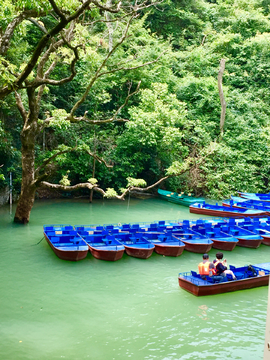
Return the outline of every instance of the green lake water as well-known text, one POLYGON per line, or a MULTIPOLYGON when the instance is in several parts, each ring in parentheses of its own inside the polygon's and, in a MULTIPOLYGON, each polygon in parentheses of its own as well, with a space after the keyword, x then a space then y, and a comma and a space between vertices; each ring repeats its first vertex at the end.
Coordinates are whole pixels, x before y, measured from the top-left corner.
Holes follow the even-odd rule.
MULTIPOLYGON (((0 246, 1 268, 0 297, 0 360, 89 359, 101 360, 148 359, 164 360, 231 359, 255 360, 263 358, 268 291, 268 287, 264 287, 207 297, 196 297, 181 289, 178 284, 178 272, 196 270, 202 255, 185 251, 177 258, 164 257, 154 253, 148 260, 132 258, 124 254, 123 258, 116 262, 108 262, 95 259, 89 253, 86 259, 76 262, 61 261, 53 252, 45 240, 38 242, 43 238, 43 224, 100 224, 138 222, 148 222, 156 220, 200 218, 187 208, 158 199, 132 200, 123 202, 95 200, 91 205, 85 200, 67 200, 37 201, 34 206, 29 224, 25 226, 12 223, 14 212, 10 215, 9 206, 0 208, 0 246)), ((231 252, 224 252, 229 264, 238 266, 255 263, 270 262, 270 248, 262 244, 259 249, 236 248, 231 252)), ((215 257, 215 249, 209 252, 211 260, 215 257)))

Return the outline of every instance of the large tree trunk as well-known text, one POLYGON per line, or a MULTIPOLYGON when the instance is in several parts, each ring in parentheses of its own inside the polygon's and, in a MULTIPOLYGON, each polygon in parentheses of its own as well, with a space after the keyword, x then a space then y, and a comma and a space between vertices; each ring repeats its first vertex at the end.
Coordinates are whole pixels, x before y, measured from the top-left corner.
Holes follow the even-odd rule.
POLYGON ((16 222, 25 224, 29 222, 30 217, 30 213, 34 203, 36 189, 35 180, 35 160, 34 143, 31 138, 29 140, 29 136, 25 137, 24 138, 23 133, 21 137, 22 141, 22 179, 21 192, 17 206, 15 215, 14 220, 16 222))

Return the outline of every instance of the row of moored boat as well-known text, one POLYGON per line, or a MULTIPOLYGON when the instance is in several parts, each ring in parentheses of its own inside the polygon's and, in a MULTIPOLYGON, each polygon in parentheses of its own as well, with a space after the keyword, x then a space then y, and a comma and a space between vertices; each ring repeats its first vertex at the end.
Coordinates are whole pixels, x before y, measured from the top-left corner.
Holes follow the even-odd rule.
POLYGON ((161 221, 149 224, 125 224, 97 226, 91 225, 80 225, 76 226, 66 225, 44 225, 44 235, 48 243, 59 258, 67 260, 77 261, 85 258, 90 250, 93 256, 98 259, 113 261, 121 259, 125 251, 130 256, 146 259, 150 257, 154 251, 160 255, 169 256, 178 256, 182 254, 184 250, 197 253, 206 253, 210 251, 212 247, 216 249, 231 251, 237 246, 252 248, 258 248, 261 244, 270 245, 270 218, 253 218, 235 219, 232 218, 224 220, 207 220, 161 221))
POLYGON ((239 197, 231 196, 231 199, 222 201, 222 205, 215 204, 209 204, 204 201, 199 201, 195 203, 190 204, 189 208, 191 213, 194 213, 204 215, 224 217, 259 217, 266 216, 270 215, 270 194, 248 193, 239 192, 239 197))

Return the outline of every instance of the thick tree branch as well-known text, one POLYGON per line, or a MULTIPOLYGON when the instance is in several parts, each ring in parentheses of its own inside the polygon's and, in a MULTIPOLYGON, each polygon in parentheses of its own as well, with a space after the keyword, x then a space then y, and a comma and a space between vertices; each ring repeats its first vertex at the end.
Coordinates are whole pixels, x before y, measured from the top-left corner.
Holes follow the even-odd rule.
POLYGON ((50 4, 51 4, 54 11, 60 18, 61 20, 66 21, 66 17, 65 16, 60 10, 57 6, 54 0, 49 0, 50 4))
POLYGON ((22 12, 10 22, 5 31, 3 35, 0 39, 0 55, 5 55, 9 47, 11 38, 12 38, 14 31, 19 24, 24 20, 28 18, 37 17, 39 17, 46 14, 45 13, 41 13, 36 10, 26 10, 22 12))
MULTIPOLYGON (((85 2, 78 8, 79 9, 67 18, 67 19, 63 16, 61 17, 61 21, 51 30, 45 35, 41 38, 33 53, 31 58, 26 66, 22 72, 13 83, 12 86, 4 86, 0 91, 0 99, 2 99, 16 89, 20 88, 29 75, 36 65, 38 60, 40 57, 44 49, 51 40, 51 38, 60 33, 62 29, 64 29, 67 24, 81 15, 89 5, 91 2, 91 0, 85 0, 85 2)), ((51 4, 55 4, 53 0, 50 0, 51 4)))
MULTIPOLYGON (((45 188, 53 189, 54 190, 73 191, 80 189, 86 188, 90 190, 94 189, 93 190, 99 193, 103 196, 105 195, 105 191, 102 189, 88 182, 86 183, 81 183, 71 186, 66 186, 58 184, 53 184, 45 181, 41 181, 43 182, 40 182, 40 187, 45 188)), ((120 198, 119 196, 116 198, 120 198)))
POLYGON ((27 119, 27 113, 23 105, 23 103, 20 95, 16 90, 15 93, 15 97, 17 106, 20 113, 23 119, 23 122, 26 123, 27 119))

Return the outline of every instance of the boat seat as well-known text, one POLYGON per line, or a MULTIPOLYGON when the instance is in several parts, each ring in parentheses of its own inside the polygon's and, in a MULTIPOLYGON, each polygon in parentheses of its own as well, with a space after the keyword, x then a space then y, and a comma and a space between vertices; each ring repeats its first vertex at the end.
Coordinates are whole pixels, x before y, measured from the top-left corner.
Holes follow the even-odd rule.
POLYGON ((245 278, 244 273, 240 272, 234 272, 235 275, 237 279, 241 279, 245 278))
POLYGON ((165 221, 159 221, 158 224, 161 225, 165 225, 165 221))

